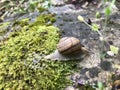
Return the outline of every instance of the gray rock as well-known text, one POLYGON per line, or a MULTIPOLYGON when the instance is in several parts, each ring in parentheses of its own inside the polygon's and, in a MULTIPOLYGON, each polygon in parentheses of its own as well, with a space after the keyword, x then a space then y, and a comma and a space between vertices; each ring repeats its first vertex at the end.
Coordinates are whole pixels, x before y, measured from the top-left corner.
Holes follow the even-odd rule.
POLYGON ((51 0, 51 4, 56 6, 60 6, 65 4, 65 1, 63 0, 51 0))
POLYGON ((116 0, 115 4, 118 9, 120 10, 120 0, 116 0))
POLYGON ((49 8, 49 10, 51 13, 60 14, 71 12, 74 12, 72 11, 76 9, 75 8, 74 5, 70 4, 66 5, 57 7, 53 7, 49 8))

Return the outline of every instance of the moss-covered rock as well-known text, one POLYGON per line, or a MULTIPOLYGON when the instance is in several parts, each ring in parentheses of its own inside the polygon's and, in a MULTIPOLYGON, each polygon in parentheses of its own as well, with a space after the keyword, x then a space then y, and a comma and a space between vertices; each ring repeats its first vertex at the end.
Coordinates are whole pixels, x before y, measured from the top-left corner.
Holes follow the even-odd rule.
POLYGON ((74 68, 74 63, 58 62, 54 62, 48 61, 43 59, 42 56, 50 53, 54 51, 52 50, 55 50, 57 42, 58 42, 59 38, 58 28, 57 28, 53 26, 47 26, 44 22, 44 20, 46 22, 52 21, 48 19, 47 21, 46 21, 46 17, 49 18, 49 17, 45 15, 45 18, 43 15, 38 17, 42 17, 43 23, 41 25, 42 21, 37 20, 31 24, 28 24, 28 19, 26 24, 26 20, 22 20, 22 23, 18 21, 16 25, 20 25, 21 26, 20 30, 14 30, 14 31, 6 41, 0 47, 0 90, 62 90, 66 85, 70 83, 69 80, 67 80, 65 76, 66 76, 72 72, 72 70, 70 69, 74 68))
POLYGON ((55 16, 54 14, 49 14, 45 15, 47 14, 43 14, 37 17, 35 22, 29 26, 43 25, 47 25, 47 26, 51 25, 56 21, 55 16))

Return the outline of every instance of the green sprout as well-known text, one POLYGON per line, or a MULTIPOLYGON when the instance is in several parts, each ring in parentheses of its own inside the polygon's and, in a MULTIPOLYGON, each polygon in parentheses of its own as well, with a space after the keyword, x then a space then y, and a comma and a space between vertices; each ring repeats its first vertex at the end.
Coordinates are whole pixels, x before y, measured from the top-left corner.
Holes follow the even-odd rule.
MULTIPOLYGON (((104 38, 104 37, 100 31, 99 30, 99 25, 94 23, 91 25, 90 26, 80 14, 78 17, 78 19, 79 21, 84 23, 92 29, 92 30, 97 32, 100 36, 100 40, 103 41, 105 41, 104 38)), ((104 15, 105 13, 105 25, 103 30, 105 31, 107 26, 107 23, 108 19, 112 12, 112 8, 115 3, 116 0, 112 0, 111 4, 107 7, 106 7, 104 11, 105 11, 104 15)), ((112 45, 108 45, 110 46, 110 51, 115 54, 118 54, 119 50, 119 48, 112 45)), ((96 12, 96 18, 100 18, 100 13, 98 12, 96 12)), ((108 0, 104 0, 105 3, 109 1, 108 0)), ((103 46, 104 46, 104 42, 103 42, 103 46)), ((106 42, 109 44, 107 41, 106 42)))
MULTIPOLYGON (((115 3, 116 0, 112 0, 111 4, 106 7, 104 11, 106 12, 104 12, 105 14, 105 26, 104 30, 106 30, 107 23, 108 19, 112 12, 112 8, 115 3)), ((106 0, 105 4, 107 2, 106 0)))
POLYGON ((119 48, 112 45, 110 45, 110 52, 111 50, 114 54, 118 54, 119 50, 119 48))
POLYGON ((78 20, 84 23, 92 29, 92 30, 97 32, 102 38, 103 36, 99 30, 99 25, 98 25, 94 23, 91 25, 88 24, 80 14, 78 17, 78 20))
POLYGON ((95 18, 100 18, 101 17, 100 12, 97 11, 95 15, 97 17, 95 18))
POLYGON ((98 82, 98 90, 104 90, 104 86, 102 82, 98 82))

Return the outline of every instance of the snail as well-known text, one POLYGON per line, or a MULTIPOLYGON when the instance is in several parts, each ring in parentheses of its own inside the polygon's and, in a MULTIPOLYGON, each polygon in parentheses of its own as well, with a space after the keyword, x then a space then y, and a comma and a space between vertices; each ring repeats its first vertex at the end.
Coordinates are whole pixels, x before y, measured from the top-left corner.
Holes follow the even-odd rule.
POLYGON ((79 59, 83 59, 86 54, 87 56, 89 51, 81 44, 80 40, 74 37, 64 37, 62 38, 61 38, 57 45, 57 50, 53 53, 49 55, 48 54, 45 58, 47 59, 58 60, 70 60, 79 59))
MULTIPOLYGON (((66 55, 71 54, 75 54, 79 53, 83 51, 85 51, 85 48, 83 49, 84 46, 80 43, 80 40, 74 37, 64 37, 61 39, 60 40, 57 46, 58 51, 62 54, 66 55)), ((86 51, 87 51, 88 50, 86 50, 86 51)))

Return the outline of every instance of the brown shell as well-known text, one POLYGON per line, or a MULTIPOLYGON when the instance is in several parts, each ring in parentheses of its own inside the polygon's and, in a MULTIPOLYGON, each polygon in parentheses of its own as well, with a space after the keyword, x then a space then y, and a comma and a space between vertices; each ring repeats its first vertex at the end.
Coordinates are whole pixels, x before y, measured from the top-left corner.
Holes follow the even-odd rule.
POLYGON ((112 83, 112 88, 115 90, 115 89, 118 90, 120 89, 120 80, 115 80, 113 84, 112 83))
POLYGON ((57 46, 58 51, 63 54, 70 54, 77 53, 81 51, 81 46, 83 45, 80 44, 80 40, 74 37, 65 37, 61 39, 60 40, 57 46))

